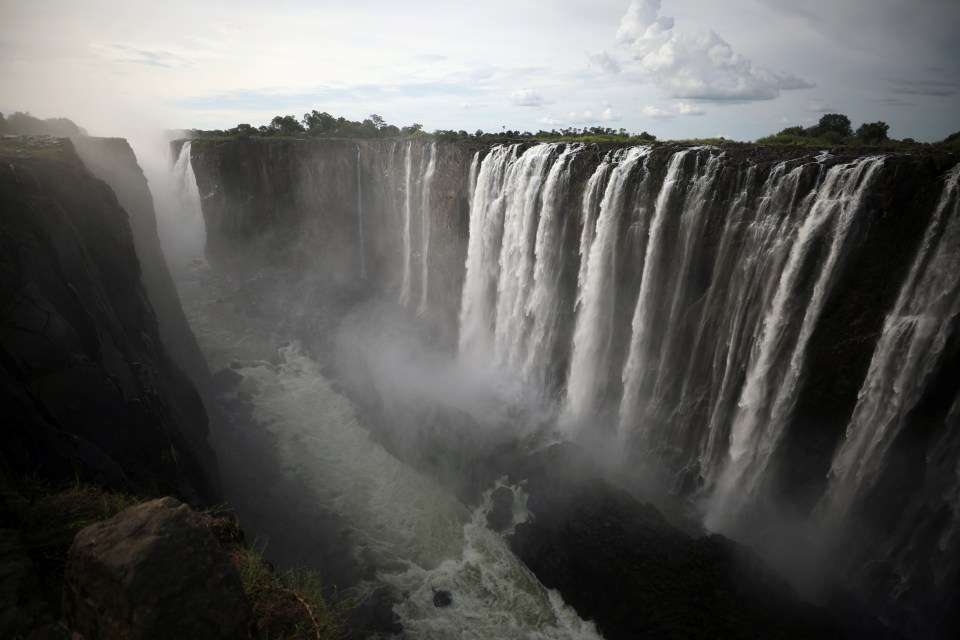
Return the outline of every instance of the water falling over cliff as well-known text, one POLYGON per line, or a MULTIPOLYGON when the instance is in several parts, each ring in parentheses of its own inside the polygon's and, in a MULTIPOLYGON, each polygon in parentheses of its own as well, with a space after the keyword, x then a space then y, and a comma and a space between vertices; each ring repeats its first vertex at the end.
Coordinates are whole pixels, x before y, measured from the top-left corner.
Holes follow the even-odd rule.
MULTIPOLYGON (((466 155, 443 143, 379 142, 364 146, 361 185, 359 153, 355 199, 370 222, 366 233, 369 278, 414 315, 449 308, 454 349, 460 365, 487 371, 475 384, 488 384, 519 433, 530 427, 528 414, 512 409, 537 405, 536 422, 591 449, 633 488, 652 482, 695 505, 709 526, 763 547, 782 513, 790 513, 813 538, 833 535, 819 527, 813 511, 876 511, 877 492, 908 477, 922 508, 904 497, 889 503, 905 516, 925 522, 921 534, 885 521, 859 566, 890 561, 908 589, 884 591, 901 608, 926 600, 932 612, 948 607, 950 593, 925 582, 906 548, 939 550, 957 537, 956 433, 957 365, 956 171, 942 184, 933 184, 949 166, 894 156, 845 157, 794 150, 782 158, 748 149, 671 146, 612 148, 562 144, 499 145, 466 155), (457 221, 459 200, 469 203, 468 224, 457 221), (913 427, 918 411, 927 427, 913 427)), ((797 551, 821 572, 830 572, 830 558, 797 542, 797 551)), ((956 580, 956 571, 937 571, 940 580, 956 580)))
POLYGON ((179 195, 179 206, 176 210, 176 220, 166 216, 158 218, 158 228, 169 264, 174 268, 178 268, 189 259, 202 257, 206 241, 206 235, 200 195, 193 169, 191 157, 191 144, 188 140, 181 148, 173 169, 173 193, 179 195))

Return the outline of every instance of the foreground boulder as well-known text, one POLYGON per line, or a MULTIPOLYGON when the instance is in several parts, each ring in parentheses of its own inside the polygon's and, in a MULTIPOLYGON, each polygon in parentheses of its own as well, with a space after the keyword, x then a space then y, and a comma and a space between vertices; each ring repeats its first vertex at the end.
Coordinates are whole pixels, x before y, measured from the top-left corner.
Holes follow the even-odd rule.
POLYGON ((110 519, 87 527, 78 533, 69 552, 65 575, 64 616, 69 627, 84 637, 105 639, 136 638, 247 638, 251 622, 251 612, 239 577, 227 556, 200 517, 187 506, 172 498, 167 497, 129 508, 110 519))

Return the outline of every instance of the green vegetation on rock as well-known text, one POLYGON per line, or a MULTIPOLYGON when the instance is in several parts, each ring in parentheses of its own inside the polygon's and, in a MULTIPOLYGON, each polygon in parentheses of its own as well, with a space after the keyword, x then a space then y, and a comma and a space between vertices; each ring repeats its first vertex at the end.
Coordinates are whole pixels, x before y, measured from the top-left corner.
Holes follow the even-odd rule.
POLYGON ((227 548, 231 559, 238 570, 247 598, 251 603, 259 632, 264 639, 277 639, 304 640, 312 638, 327 640, 341 637, 345 634, 344 623, 345 611, 329 606, 322 594, 322 582, 316 572, 300 568, 291 568, 278 573, 262 556, 262 544, 250 546, 233 545, 227 548))

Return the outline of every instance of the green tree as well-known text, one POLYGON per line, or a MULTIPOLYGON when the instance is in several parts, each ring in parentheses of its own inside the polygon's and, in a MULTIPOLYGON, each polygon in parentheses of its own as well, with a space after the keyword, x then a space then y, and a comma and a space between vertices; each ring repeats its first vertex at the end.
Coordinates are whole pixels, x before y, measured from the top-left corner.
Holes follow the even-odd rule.
POLYGON ((885 122, 878 121, 871 123, 864 123, 856 130, 855 137, 861 142, 865 144, 878 144, 888 140, 887 134, 889 127, 885 122))
POLYGON ((241 123, 232 129, 228 130, 227 133, 239 138, 248 138, 258 133, 257 129, 246 123, 241 123))
POLYGON ((331 132, 337 128, 337 119, 333 116, 326 112, 320 112, 313 110, 309 113, 303 115, 302 122, 303 126, 306 128, 311 136, 317 136, 331 132))
POLYGON ((942 146, 955 149, 960 149, 960 130, 951 134, 946 137, 941 141, 935 144, 942 146))
POLYGON ((806 132, 802 126, 793 126, 782 129, 777 135, 780 136, 802 136, 806 135, 806 132))
POLYGON ((273 118, 267 128, 271 132, 270 135, 294 136, 305 131, 304 127, 293 115, 281 116, 278 115, 273 118))
POLYGON ((852 132, 851 120, 845 115, 841 114, 825 114, 821 118, 816 126, 811 128, 810 133, 815 136, 822 136, 830 132, 835 132, 841 137, 851 136, 852 132))

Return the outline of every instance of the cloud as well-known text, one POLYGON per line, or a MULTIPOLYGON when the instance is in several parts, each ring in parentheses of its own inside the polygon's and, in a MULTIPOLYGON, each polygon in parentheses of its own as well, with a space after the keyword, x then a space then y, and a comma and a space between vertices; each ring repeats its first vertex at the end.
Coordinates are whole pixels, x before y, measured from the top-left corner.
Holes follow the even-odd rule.
POLYGON ((801 106, 801 109, 808 112, 823 113, 833 112, 837 109, 834 105, 824 100, 814 99, 805 101, 801 106))
POLYGON ((872 99, 871 102, 872 102, 886 106, 912 106, 916 104, 915 102, 898 97, 890 97, 886 98, 882 98, 872 99))
POLYGON ((547 114, 549 115, 537 119, 538 123, 547 125, 552 126, 564 124, 563 120, 555 118, 551 115, 547 114))
POLYGON ((954 95, 960 92, 960 81, 950 79, 946 80, 894 78, 888 79, 893 93, 903 95, 919 95, 941 97, 945 97, 954 95))
POLYGON ((671 112, 649 105, 643 107, 640 113, 641 116, 651 118, 667 118, 673 115, 671 112))
POLYGON ((774 99, 784 90, 811 88, 813 84, 791 73, 774 71, 754 66, 750 60, 735 52, 729 44, 713 31, 702 32, 692 36, 673 32, 674 18, 659 15, 661 0, 634 0, 621 20, 616 37, 617 41, 628 48, 634 58, 639 61, 653 83, 670 97, 677 98, 722 101, 749 101, 774 99))
POLYGON ((601 120, 607 122, 619 121, 622 117, 620 115, 614 112, 612 106, 607 105, 605 109, 601 115, 601 120))
POLYGON ((471 103, 466 101, 463 101, 458 104, 458 108, 463 109, 468 109, 472 108, 472 104, 471 103))
POLYGON ((193 62, 187 57, 164 50, 155 50, 115 43, 93 43, 91 48, 98 56, 113 62, 137 64, 159 67, 188 67, 193 66, 193 62))
POLYGON ((681 102, 677 102, 674 106, 677 112, 681 115, 685 115, 696 116, 705 115, 706 111, 697 105, 681 102))
POLYGON ((533 107, 547 105, 547 102, 543 96, 534 90, 527 88, 521 88, 514 91, 511 95, 512 103, 516 106, 529 106, 533 107))
POLYGON ((620 63, 607 52, 604 51, 600 53, 596 54, 585 53, 591 65, 606 73, 613 74, 618 74, 620 71, 620 63))

